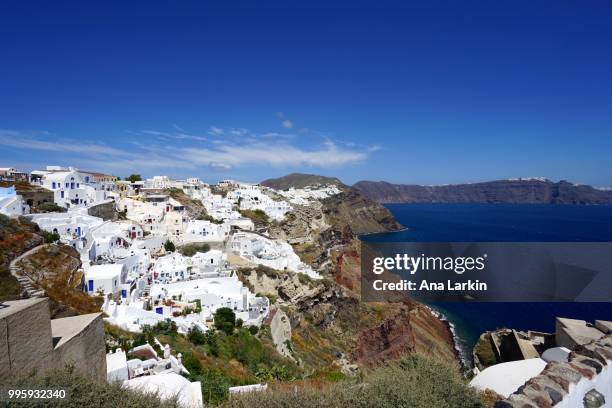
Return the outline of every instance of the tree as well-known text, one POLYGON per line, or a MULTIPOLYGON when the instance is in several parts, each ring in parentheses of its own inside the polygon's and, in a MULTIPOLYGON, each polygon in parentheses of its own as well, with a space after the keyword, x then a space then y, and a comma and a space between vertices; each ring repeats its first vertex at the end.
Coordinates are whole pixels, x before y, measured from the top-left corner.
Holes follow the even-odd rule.
POLYGON ((229 308, 219 308, 214 314, 214 324, 216 329, 224 332, 229 335, 233 333, 236 323, 236 319, 235 314, 233 310, 229 308))
POLYGON ((132 174, 125 178, 126 181, 131 181, 129 182, 133 183, 137 181, 142 181, 141 175, 139 174, 132 174))
POLYGON ((41 233, 46 243, 53 243, 59 241, 60 237, 58 233, 57 232, 53 232, 53 233, 43 230, 42 229, 41 233))
POLYGON ((188 338, 192 343, 197 345, 201 345, 205 344, 207 339, 204 332, 197 327, 195 325, 188 333, 188 338))
POLYGON ((164 244, 164 248, 166 252, 174 252, 175 250, 175 246, 173 242, 169 240, 167 240, 164 244))

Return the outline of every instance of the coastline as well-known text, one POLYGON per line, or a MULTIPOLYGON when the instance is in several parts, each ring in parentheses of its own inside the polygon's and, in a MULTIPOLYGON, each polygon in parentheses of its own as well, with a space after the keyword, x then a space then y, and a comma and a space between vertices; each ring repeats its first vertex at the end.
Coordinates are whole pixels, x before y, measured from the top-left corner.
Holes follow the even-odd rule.
POLYGON ((423 307, 430 311, 430 313, 444 324, 448 329, 451 334, 453 341, 453 345, 457 359, 459 362, 464 373, 469 372, 473 367, 473 362, 471 357, 472 353, 468 348, 467 344, 458 333, 456 329, 456 325, 452 322, 449 319, 444 313, 426 304, 422 303, 423 307))

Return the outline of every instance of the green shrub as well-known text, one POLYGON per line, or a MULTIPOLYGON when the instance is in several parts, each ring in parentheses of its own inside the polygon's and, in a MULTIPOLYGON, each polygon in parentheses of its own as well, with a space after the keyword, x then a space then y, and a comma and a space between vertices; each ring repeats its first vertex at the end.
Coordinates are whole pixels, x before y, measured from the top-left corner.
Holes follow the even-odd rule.
POLYGON ((191 343, 198 345, 203 345, 207 343, 207 339, 205 333, 197 327, 193 326, 195 327, 191 328, 188 334, 188 338, 191 343))
POLYGON ((164 248, 166 252, 174 252, 176 248, 173 242, 169 240, 167 240, 164 244, 164 248))
POLYGON ((54 233, 45 230, 41 230, 40 234, 44 239, 46 244, 47 243, 53 243, 59 241, 60 237, 60 235, 56 232, 52 232, 54 233))
POLYGON ((183 357, 182 362, 186 369, 190 372, 191 376, 197 375, 201 373, 203 368, 201 361, 192 353, 186 353, 183 357))
POLYGON ((45 203, 43 203, 37 206, 36 207, 37 212, 43 212, 41 213, 52 212, 66 212, 66 209, 57 205, 57 204, 49 202, 45 203))
POLYGON ((204 253, 209 251, 211 246, 207 243, 192 243, 183 246, 178 249, 178 250, 182 255, 190 257, 194 255, 198 252, 200 252, 204 253))
POLYGON ((11 378, 2 384, 4 387, 40 389, 57 388, 65 389, 68 396, 65 400, 56 400, 52 403, 44 403, 33 401, 4 401, 2 406, 19 408, 49 406, 65 408, 81 408, 85 407, 92 408, 120 407, 133 408, 141 407, 156 408, 177 407, 175 400, 162 401, 154 394, 144 394, 137 391, 124 388, 119 384, 110 384, 105 381, 95 381, 79 376, 70 366, 60 370, 49 371, 40 376, 22 376, 11 378))
POLYGON ((233 407, 287 407, 314 408, 323 407, 390 408, 482 408, 483 404, 477 391, 468 386, 456 367, 433 359, 418 355, 412 355, 369 373, 361 383, 354 379, 340 380, 324 388, 303 386, 237 395, 222 405, 226 408, 233 407))
POLYGON ((205 368, 200 375, 191 376, 191 381, 200 381, 201 384, 202 396, 205 403, 216 405, 222 403, 228 399, 229 393, 229 388, 231 385, 230 379, 219 370, 210 368, 205 368))
POLYGON ((233 333, 236 323, 236 319, 235 314, 233 310, 229 308, 219 308, 214 314, 214 324, 216 329, 224 332, 229 335, 233 333))
MULTIPOLYGON (((170 319, 166 319, 166 320, 158 322, 156 325, 151 328, 151 331, 156 334, 161 334, 165 335, 174 336, 178 333, 177 328, 176 322, 170 319)), ((144 333, 144 328, 143 331, 144 333)))
POLYGON ((262 265, 257 265, 255 269, 255 270, 257 274, 258 278, 260 278, 264 275, 272 279, 276 279, 279 275, 278 271, 272 268, 262 265))

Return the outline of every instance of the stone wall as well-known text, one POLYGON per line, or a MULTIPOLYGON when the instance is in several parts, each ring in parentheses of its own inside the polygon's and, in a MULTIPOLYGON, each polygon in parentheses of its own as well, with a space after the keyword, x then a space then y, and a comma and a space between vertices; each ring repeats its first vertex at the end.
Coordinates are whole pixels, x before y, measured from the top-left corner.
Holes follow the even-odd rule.
POLYGON ((102 316, 99 312, 94 314, 57 319, 51 322, 54 328, 54 322, 62 321, 63 324, 72 324, 77 332, 74 336, 70 338, 65 342, 60 343, 53 351, 53 363, 55 367, 61 368, 67 364, 73 365, 78 372, 86 377, 102 381, 106 379, 106 351, 104 337, 104 329, 102 316))
POLYGON ((0 306, 0 381, 12 376, 34 372, 41 373, 49 369, 62 368, 69 364, 73 365, 76 371, 91 379, 102 380, 106 379, 106 365, 103 321, 100 313, 50 320, 50 312, 47 298, 31 298, 29 299, 6 302, 0 306))
POLYGON ((15 373, 24 373, 37 368, 43 367, 49 363, 53 348, 48 304, 46 299, 38 298, 33 298, 20 301, 6 302, 9 306, 0 310, 0 378, 4 378, 15 373))
POLYGON ((105 221, 110 220, 115 222, 118 218, 118 213, 116 209, 115 201, 108 201, 88 208, 88 213, 89 215, 101 218, 105 221))
POLYGON ((600 339, 585 345, 579 346, 570 354, 567 362, 550 362, 540 374, 527 382, 507 399, 496 403, 495 408, 522 408, 549 407, 566 408, 588 406, 599 406, 584 404, 585 395, 593 390, 602 395, 608 405, 612 400, 612 335, 608 335, 600 339))

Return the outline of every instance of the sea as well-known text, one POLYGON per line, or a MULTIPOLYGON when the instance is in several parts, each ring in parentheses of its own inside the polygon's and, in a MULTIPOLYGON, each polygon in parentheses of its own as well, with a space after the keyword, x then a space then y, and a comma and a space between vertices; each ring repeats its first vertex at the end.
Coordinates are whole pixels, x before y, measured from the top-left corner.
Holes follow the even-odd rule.
MULTIPOLYGON (((386 206, 406 229, 396 232, 368 235, 361 238, 366 241, 389 242, 601 242, 612 242, 612 206, 503 204, 390 204, 386 206)), ((522 302, 476 303, 455 302, 433 303, 428 305, 445 315, 456 335, 456 339, 464 357, 471 355, 471 351, 481 333, 503 327, 521 330, 531 330, 554 332, 555 317, 566 317, 589 321, 600 320, 612 320, 612 292, 609 303, 522 302)))

